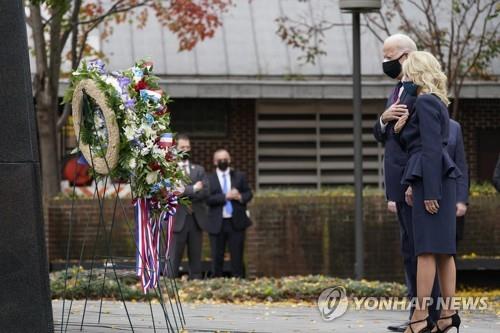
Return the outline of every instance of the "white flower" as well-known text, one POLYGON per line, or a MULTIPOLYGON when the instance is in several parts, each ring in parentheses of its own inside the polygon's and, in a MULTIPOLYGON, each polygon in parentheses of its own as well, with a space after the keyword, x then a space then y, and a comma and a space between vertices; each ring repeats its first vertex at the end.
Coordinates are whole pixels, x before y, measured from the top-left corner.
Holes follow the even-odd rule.
POLYGON ((146 180, 147 184, 153 184, 157 182, 158 176, 158 171, 151 171, 150 173, 149 171, 146 177, 146 180))
POLYGON ((131 169, 135 169, 137 167, 137 163, 135 158, 131 158, 129 161, 129 166, 131 169))
POLYGON ((145 144, 147 148, 151 150, 155 145, 155 140, 151 139, 149 140, 147 140, 145 144))
POLYGON ((156 159, 160 159, 164 158, 165 154, 165 151, 163 149, 156 145, 154 145, 152 149, 152 153, 154 158, 156 159))
POLYGON ((146 156, 148 153, 149 155, 150 149, 151 148, 145 147, 141 149, 140 153, 142 156, 146 156))
POLYGON ((151 137, 155 136, 156 138, 156 131, 152 129, 153 128, 149 125, 145 123, 142 123, 141 128, 143 131, 145 136, 147 137, 151 137))
POLYGON ((124 130, 124 133, 126 137, 129 141, 133 140, 135 138, 136 130, 133 126, 126 126, 124 130))
POLYGON ((135 123, 137 120, 137 116, 135 112, 130 109, 126 109, 125 111, 126 119, 128 122, 132 122, 135 123))
POLYGON ((108 84, 110 84, 120 95, 122 91, 122 90, 117 79, 115 77, 107 75, 104 81, 108 84))

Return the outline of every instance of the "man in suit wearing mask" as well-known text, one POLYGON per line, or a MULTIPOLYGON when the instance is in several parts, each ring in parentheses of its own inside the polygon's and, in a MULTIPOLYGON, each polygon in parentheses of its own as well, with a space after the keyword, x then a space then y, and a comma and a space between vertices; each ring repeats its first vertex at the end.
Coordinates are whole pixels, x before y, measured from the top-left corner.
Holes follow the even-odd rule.
POLYGON ((247 203, 251 200, 253 195, 243 173, 230 168, 231 162, 231 158, 227 150, 221 149, 214 153, 213 163, 216 167, 216 171, 209 176, 209 195, 207 199, 207 203, 209 207, 209 223, 207 229, 210 235, 212 257, 213 273, 215 277, 221 277, 223 274, 224 255, 226 244, 229 244, 229 249, 231 261, 231 268, 232 276, 243 278, 244 276, 243 256, 245 233, 246 228, 252 224, 247 214, 247 203))
POLYGON ((456 121, 450 118, 449 134, 449 138, 447 147, 448 153, 462 173, 462 176, 457 179, 457 205, 456 215, 457 217, 457 246, 459 240, 462 240, 463 236, 465 220, 465 215, 467 210, 469 186, 469 182, 468 169, 465 154, 462 131, 460 124, 456 121))
MULTIPOLYGON (((384 73, 392 79, 397 81, 386 103, 386 109, 377 120, 373 130, 376 140, 384 145, 384 177, 386 197, 388 201, 388 210, 397 213, 400 228, 401 250, 404 263, 406 283, 408 290, 408 297, 412 298, 417 296, 416 283, 416 258, 414 254, 413 228, 411 218, 411 208, 405 201, 406 186, 401 184, 401 180, 408 157, 406 152, 402 148, 394 128, 399 119, 408 115, 416 99, 415 95, 405 90, 403 80, 402 66, 409 53, 417 50, 415 42, 407 36, 402 34, 390 35, 384 42, 383 49, 384 60, 382 65, 384 73)), ((400 325, 392 325, 387 328, 392 331, 404 332, 408 325, 409 320, 400 325)), ((431 317, 438 320, 439 316, 434 306, 430 311, 431 317)), ((432 296, 436 299, 439 295, 439 289, 436 284, 432 296)), ((412 315, 413 308, 409 317, 412 315)))
POLYGON ((189 137, 185 135, 178 135, 176 140, 177 150, 182 153, 183 159, 179 166, 189 180, 184 186, 183 197, 187 197, 192 202, 190 206, 179 205, 174 220, 174 227, 170 259, 172 264, 166 266, 169 277, 178 277, 179 269, 186 245, 187 245, 189 265, 189 279, 198 279, 202 277, 201 268, 202 231, 206 229, 208 222, 208 209, 205 202, 208 195, 208 183, 204 168, 190 161, 191 146, 189 137))

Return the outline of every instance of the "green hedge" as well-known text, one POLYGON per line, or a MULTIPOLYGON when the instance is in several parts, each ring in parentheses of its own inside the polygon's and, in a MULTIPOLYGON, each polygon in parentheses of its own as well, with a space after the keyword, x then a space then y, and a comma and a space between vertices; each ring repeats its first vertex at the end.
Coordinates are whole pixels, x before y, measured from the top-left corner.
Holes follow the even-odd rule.
MULTIPOLYGON (((344 279, 319 275, 302 276, 278 278, 241 279, 230 279, 222 278, 203 280, 176 280, 180 293, 181 300, 190 302, 197 301, 241 302, 250 301, 267 301, 274 302, 293 301, 315 301, 324 289, 329 287, 342 286, 346 289, 348 296, 373 297, 391 296, 402 297, 406 295, 406 288, 403 284, 386 282, 344 279)), ((53 299, 65 298, 70 299, 85 299, 86 295, 91 299, 105 298, 120 299, 120 288, 125 300, 145 300, 148 298, 143 293, 136 277, 129 271, 127 275, 119 274, 120 287, 111 271, 107 271, 105 283, 103 289, 104 273, 102 269, 94 271, 89 285, 88 281, 89 271, 72 267, 66 276, 65 271, 53 272, 50 277, 52 294, 53 299), (65 276, 69 277, 65 283, 65 276)), ((163 294, 172 289, 166 288, 162 281, 163 294)), ((158 298, 153 294, 150 298, 158 298)))
MULTIPOLYGON (((304 196, 302 197, 311 196, 319 197, 342 196, 354 196, 354 186, 337 186, 335 187, 326 187, 319 190, 310 190, 291 188, 260 190, 256 195, 257 198, 282 197, 295 197, 304 196)), ((490 182, 473 182, 471 184, 469 192, 471 196, 475 197, 480 196, 494 196, 499 194, 490 182)), ((377 188, 371 187, 365 187, 363 191, 363 196, 377 196, 384 195, 383 191, 377 188)))

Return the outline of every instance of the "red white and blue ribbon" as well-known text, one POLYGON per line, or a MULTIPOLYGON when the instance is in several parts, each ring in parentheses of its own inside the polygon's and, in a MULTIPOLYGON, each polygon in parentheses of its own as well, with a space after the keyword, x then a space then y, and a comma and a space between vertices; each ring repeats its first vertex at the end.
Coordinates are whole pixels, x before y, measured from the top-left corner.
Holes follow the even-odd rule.
POLYGON ((150 209, 149 200, 145 198, 140 198, 136 200, 135 206, 137 252, 136 250, 137 262, 137 276, 140 277, 144 293, 146 293, 148 289, 156 288, 159 274, 159 254, 160 225, 153 216, 150 216, 150 209))
POLYGON ((178 204, 178 197, 174 194, 169 195, 167 208, 162 214, 160 220, 166 222, 166 236, 165 257, 167 261, 169 259, 170 251, 170 246, 172 242, 173 231, 174 223, 174 217, 176 213, 176 209, 178 204))
POLYGON ((136 273, 140 280, 144 293, 147 293, 148 289, 156 288, 159 280, 160 270, 160 246, 162 223, 163 221, 167 222, 167 233, 165 251, 165 258, 169 257, 170 248, 172 241, 174 217, 178 201, 176 195, 171 195, 166 209, 158 217, 150 214, 152 206, 151 199, 143 198, 138 198, 135 202, 136 240, 136 273))
POLYGON ((166 149, 170 148, 173 144, 173 137, 172 133, 163 133, 160 137, 160 138, 157 144, 160 148, 165 149, 166 149))

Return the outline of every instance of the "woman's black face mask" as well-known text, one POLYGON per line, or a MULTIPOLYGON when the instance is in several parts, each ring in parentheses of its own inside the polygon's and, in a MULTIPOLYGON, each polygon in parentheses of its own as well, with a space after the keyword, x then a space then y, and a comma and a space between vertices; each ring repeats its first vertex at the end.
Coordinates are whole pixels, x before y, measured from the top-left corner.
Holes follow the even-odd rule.
POLYGON ((394 79, 396 79, 400 74, 402 70, 402 66, 400 62, 399 61, 402 57, 406 55, 406 53, 403 53, 399 58, 392 60, 386 61, 382 63, 384 73, 388 76, 394 79))

